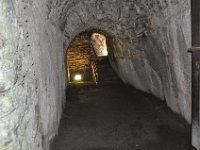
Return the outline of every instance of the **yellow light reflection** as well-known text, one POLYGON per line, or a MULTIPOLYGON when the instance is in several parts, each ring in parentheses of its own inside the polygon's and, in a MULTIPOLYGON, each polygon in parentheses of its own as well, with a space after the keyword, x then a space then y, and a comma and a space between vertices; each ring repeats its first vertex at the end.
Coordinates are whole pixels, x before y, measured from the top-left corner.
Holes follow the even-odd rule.
POLYGON ((74 80, 77 81, 81 81, 82 79, 82 75, 81 74, 77 74, 74 76, 74 80))

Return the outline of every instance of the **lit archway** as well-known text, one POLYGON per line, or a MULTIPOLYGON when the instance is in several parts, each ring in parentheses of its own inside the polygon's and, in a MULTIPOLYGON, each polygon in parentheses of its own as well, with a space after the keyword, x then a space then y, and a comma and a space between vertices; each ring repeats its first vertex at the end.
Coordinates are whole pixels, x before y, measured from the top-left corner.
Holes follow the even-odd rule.
POLYGON ((108 82, 112 83, 119 79, 115 72, 117 64, 114 58, 114 52, 113 54, 114 45, 108 35, 108 39, 106 35, 106 33, 98 30, 87 30, 83 32, 82 32, 75 36, 68 46, 66 56, 66 64, 68 76, 68 80, 69 84, 101 84, 107 80, 106 82, 108 82), (106 68, 107 70, 102 71, 103 69, 101 68, 106 68), (105 74, 102 78, 101 74, 105 74))

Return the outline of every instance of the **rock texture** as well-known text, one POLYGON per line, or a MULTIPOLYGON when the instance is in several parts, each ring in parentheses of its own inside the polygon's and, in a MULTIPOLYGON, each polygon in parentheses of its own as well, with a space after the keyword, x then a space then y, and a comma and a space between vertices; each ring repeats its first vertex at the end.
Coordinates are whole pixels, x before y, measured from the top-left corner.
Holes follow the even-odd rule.
POLYGON ((97 33, 93 33, 91 37, 91 42, 94 48, 95 52, 97 56, 108 56, 107 46, 106 41, 106 37, 104 35, 97 33))
POLYGON ((0 3, 0 149, 19 150, 48 150, 51 141, 57 132, 63 105, 65 99, 66 79, 65 63, 64 59, 66 49, 74 37, 78 34, 84 31, 95 30, 101 31, 107 38, 108 46, 112 47, 109 52, 110 59, 114 69, 125 83, 130 84, 141 90, 152 94, 166 101, 170 108, 174 111, 179 113, 190 123, 191 102, 190 97, 190 58, 187 52, 187 48, 191 47, 190 14, 190 0, 117 0, 8 0, 1 0, 0 3))
POLYGON ((180 113, 190 122, 190 100, 190 82, 190 57, 187 53, 187 48, 191 47, 190 12, 190 1, 182 0, 171 1, 161 0, 145 0, 139 1, 135 0, 131 1, 121 1, 117 0, 97 1, 88 0, 80 1, 68 1, 60 5, 62 9, 60 20, 65 21, 61 24, 61 28, 64 28, 65 42, 67 47, 68 46, 72 38, 78 33, 86 30, 97 29, 107 35, 108 41, 112 48, 110 51, 112 58, 113 66, 123 80, 125 82, 132 85, 138 89, 148 92, 166 101, 173 111, 180 113))
POLYGON ((73 71, 79 70, 83 70, 87 67, 91 67, 91 61, 90 63, 91 57, 91 51, 93 51, 92 45, 91 45, 90 41, 90 37, 86 35, 81 35, 83 36, 77 36, 70 44, 70 45, 67 50, 67 54, 66 58, 69 69, 73 71))
POLYGON ((10 0, 0 0, 0 37, 1 41, 0 52, 0 150, 48 150, 50 142, 56 134, 60 119, 63 104, 65 100, 65 81, 66 77, 65 72, 64 58, 65 54, 63 48, 63 35, 57 24, 50 19, 50 15, 51 15, 47 6, 47 1, 36 1, 18 0, 14 1, 10 0))

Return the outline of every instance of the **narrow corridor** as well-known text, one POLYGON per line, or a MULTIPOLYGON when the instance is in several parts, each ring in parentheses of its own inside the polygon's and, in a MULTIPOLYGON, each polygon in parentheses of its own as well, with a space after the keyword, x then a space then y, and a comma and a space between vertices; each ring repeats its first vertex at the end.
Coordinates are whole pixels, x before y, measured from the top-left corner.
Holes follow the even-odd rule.
POLYGON ((170 111, 167 107, 165 103, 148 94, 135 90, 133 88, 122 86, 99 86, 71 87, 69 90, 67 104, 62 118, 58 136, 54 146, 54 150, 194 150, 190 144, 190 134, 189 125, 181 118, 170 111))

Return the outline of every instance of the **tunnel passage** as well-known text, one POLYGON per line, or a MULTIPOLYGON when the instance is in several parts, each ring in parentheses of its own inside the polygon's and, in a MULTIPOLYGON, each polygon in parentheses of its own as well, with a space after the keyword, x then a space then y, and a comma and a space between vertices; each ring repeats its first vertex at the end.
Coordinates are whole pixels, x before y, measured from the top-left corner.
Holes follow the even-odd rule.
POLYGON ((191 60, 186 50, 191 47, 191 33, 190 0, 177 0, 175 1, 159 0, 95 0, 2 0, 0 2, 0 92, 0 148, 16 150, 48 150, 51 143, 56 135, 65 101, 66 94, 65 92, 68 87, 65 60, 66 48, 76 35, 87 29, 99 27, 112 35, 116 41, 114 45, 118 47, 114 51, 114 57, 109 57, 111 64, 113 68, 124 82, 140 90, 150 93, 159 98, 166 101, 168 106, 175 112, 180 113, 189 123, 191 120, 191 114, 190 67, 191 60))
POLYGON ((112 52, 110 51, 112 51, 111 47, 107 46, 107 42, 106 38, 103 34, 97 33, 94 32, 97 31, 93 29, 93 30, 86 31, 81 33, 76 36, 75 37, 69 45, 66 55, 66 65, 68 77, 68 81, 70 85, 77 84, 94 84, 98 85, 113 84, 119 84, 123 82, 121 80, 115 72, 110 63, 109 57, 112 52))
POLYGON ((66 58, 68 72, 69 84, 74 85, 69 87, 67 93, 67 102, 61 122, 59 130, 59 133, 54 146, 54 150, 61 150, 65 149, 72 150, 194 150, 190 143, 190 129, 188 123, 168 109, 166 103, 151 95, 137 90, 124 84, 113 85, 119 81, 119 77, 110 71, 114 72, 109 62, 109 53, 112 57, 112 47, 109 47, 112 43, 107 43, 108 46, 108 55, 104 56, 95 51, 95 47, 92 37, 94 33, 93 31, 83 32, 76 36, 69 45, 66 58), (97 73, 94 78, 94 72, 93 68, 97 68, 97 73), (76 79, 76 75, 80 75, 82 77, 76 79), (107 82, 111 84, 105 86, 107 82), (95 63, 95 67, 91 65, 95 63), (80 84, 85 86, 79 86, 80 84))
POLYGON ((170 111, 165 102, 159 100, 151 95, 139 91, 130 87, 123 85, 89 86, 73 86, 68 89, 68 95, 67 104, 60 124, 59 133, 54 145, 53 150, 131 150, 194 150, 190 142, 190 126, 179 116, 170 111))

